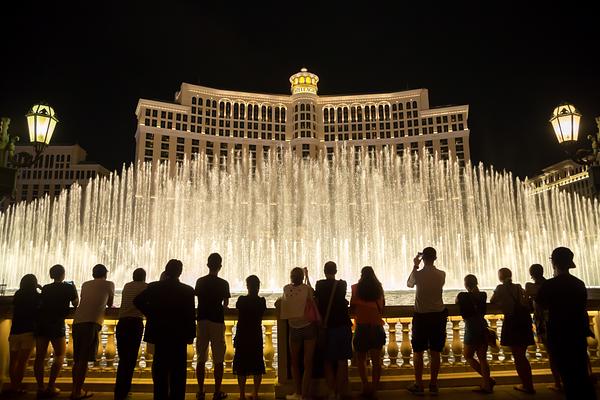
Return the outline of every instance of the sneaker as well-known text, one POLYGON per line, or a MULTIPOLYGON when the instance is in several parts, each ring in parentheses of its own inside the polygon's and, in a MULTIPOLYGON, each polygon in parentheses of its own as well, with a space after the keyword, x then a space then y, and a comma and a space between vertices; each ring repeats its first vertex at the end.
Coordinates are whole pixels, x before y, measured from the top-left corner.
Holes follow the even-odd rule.
POLYGON ((302 396, 301 395, 297 393, 293 393, 293 394, 286 395, 286 400, 302 400, 302 396))
POLYGON ((429 391, 430 395, 435 396, 439 395, 439 389, 437 385, 434 385, 430 384, 429 387, 429 391))
POLYGON ((223 400, 227 398, 228 396, 228 394, 224 392, 220 391, 222 392, 217 392, 213 394, 213 400, 223 400))
POLYGON ((411 394, 419 396, 424 396, 424 389, 423 387, 418 385, 415 383, 414 383, 405 389, 407 389, 411 394))

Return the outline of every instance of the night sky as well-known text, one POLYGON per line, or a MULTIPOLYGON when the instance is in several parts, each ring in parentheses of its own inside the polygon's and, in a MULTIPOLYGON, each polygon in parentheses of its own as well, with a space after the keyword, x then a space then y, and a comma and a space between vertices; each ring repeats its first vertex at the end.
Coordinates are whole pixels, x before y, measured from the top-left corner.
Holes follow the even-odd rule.
POLYGON ((262 3, 247 0, 244 7, 231 1, 221 8, 208 8, 204 2, 118 2, 82 2, 105 8, 47 2, 34 7, 30 1, 19 9, 4 10, 0 32, 2 39, 0 78, 0 115, 12 118, 11 129, 26 133, 24 114, 35 101, 44 100, 54 107, 60 119, 53 143, 78 143, 88 151, 88 157, 112 170, 134 159, 135 108, 139 98, 172 101, 181 81, 230 90, 289 94, 289 76, 304 66, 320 76, 319 94, 378 93, 420 88, 429 88, 430 106, 470 104, 471 160, 511 171, 522 177, 534 175, 546 166, 565 158, 547 122, 552 109, 562 101, 573 102, 583 115, 582 133, 595 129, 594 116, 600 116, 600 68, 595 59, 600 47, 600 33, 597 14, 573 1, 564 3, 558 8, 547 2, 544 8, 524 9, 520 3, 480 2, 478 6, 461 7, 457 1, 441 7, 436 1, 417 7, 406 1, 385 3, 373 2, 284 2, 262 3))

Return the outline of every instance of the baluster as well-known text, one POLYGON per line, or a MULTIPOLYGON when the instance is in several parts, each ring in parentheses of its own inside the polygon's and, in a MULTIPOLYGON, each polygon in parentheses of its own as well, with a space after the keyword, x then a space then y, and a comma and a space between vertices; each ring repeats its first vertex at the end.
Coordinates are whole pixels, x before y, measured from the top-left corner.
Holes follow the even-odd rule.
MULTIPOLYGON (((493 364, 497 364, 501 363, 500 358, 500 349, 498 345, 498 342, 494 345, 489 347, 489 350, 492 357, 491 363, 493 364)), ((498 334, 498 330, 497 326, 498 316, 496 315, 488 315, 487 318, 489 322, 489 326, 492 330, 498 334)))
POLYGON ((233 340, 233 331, 234 321, 225 321, 225 337, 226 345, 225 362, 225 366, 226 370, 231 371, 232 369, 232 364, 234 355, 233 340))
POLYGON ((66 347, 65 360, 66 368, 72 368, 73 362, 73 334, 72 336, 73 328, 73 321, 74 320, 70 319, 65 321, 67 330, 67 340, 66 347))
MULTIPOLYGON (((590 336, 588 336, 587 339, 588 347, 590 355, 590 359, 597 359, 598 357, 598 339, 590 336)), ((591 332, 595 332, 595 317, 597 317, 598 316, 588 314, 589 327, 591 332)))
POLYGON ((116 338, 115 331, 117 320, 107 320, 105 322, 106 328, 105 332, 106 338, 106 346, 105 351, 106 365, 105 369, 116 369, 116 365, 115 361, 116 357, 116 338))
POLYGON ((388 339, 387 350, 390 362, 389 367, 392 368, 397 368, 398 366, 397 360, 399 352, 399 349, 396 337, 396 326, 399 320, 395 319, 386 319, 388 326, 388 339))
POLYGON ((454 365, 460 364, 462 363, 463 345, 460 336, 460 327, 461 317, 450 317, 452 324, 453 339, 452 340, 452 352, 454 360, 454 365))
POLYGON ((140 344, 138 352, 137 357, 136 365, 134 370, 137 371, 142 372, 144 368, 142 366, 142 362, 143 360, 145 365, 145 352, 144 348, 146 344, 142 341, 140 344))
POLYGON ((444 365, 450 365, 450 343, 449 345, 447 334, 446 335, 444 345, 444 346, 441 353, 441 364, 444 365))
POLYGON ((271 371, 275 368, 273 368, 274 354, 275 356, 273 341, 273 327, 274 321, 263 321, 263 325, 265 330, 264 336, 264 347, 263 351, 265 362, 265 366, 267 371, 271 371))
POLYGON ((146 343, 144 355, 145 359, 146 366, 146 370, 151 370, 153 362, 154 346, 154 344, 150 343, 146 343))
POLYGON ((103 365, 104 347, 103 339, 104 329, 104 324, 98 333, 98 345, 96 357, 96 361, 91 369, 94 370, 102 370, 103 368, 102 363, 103 365))
POLYGON ((512 356, 512 352, 509 346, 501 346, 502 351, 504 356, 504 363, 510 363, 514 361, 512 356))
POLYGON ((193 362, 194 362, 195 350, 195 344, 193 343, 187 345, 187 351, 186 355, 187 365, 187 370, 190 371, 194 371, 193 362))
POLYGON ((402 339, 400 347, 400 352, 402 356, 402 363, 401 367, 408 368, 412 368, 410 362, 412 354, 412 348, 411 343, 409 338, 411 318, 401 318, 400 322, 402 326, 402 339))
MULTIPOLYGON (((357 362, 356 353, 354 350, 354 346, 353 349, 353 353, 352 358, 350 361, 350 367, 355 368, 357 367, 357 362)), ((352 322, 352 326, 353 336, 356 328, 355 321, 353 318, 352 322)))

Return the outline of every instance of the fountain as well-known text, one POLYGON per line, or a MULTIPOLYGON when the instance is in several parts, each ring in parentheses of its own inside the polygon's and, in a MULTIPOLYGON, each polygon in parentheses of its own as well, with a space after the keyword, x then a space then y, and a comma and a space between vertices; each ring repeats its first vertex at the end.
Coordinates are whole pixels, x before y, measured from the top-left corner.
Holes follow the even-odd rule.
POLYGON ((535 196, 526 184, 507 173, 500 173, 481 165, 462 168, 457 164, 432 157, 415 158, 384 153, 373 159, 366 157, 362 161, 350 151, 341 150, 330 160, 302 160, 285 152, 280 160, 273 154, 254 174, 248 171, 248 159, 230 166, 230 172, 209 164, 204 156, 172 166, 143 164, 123 168, 121 173, 91 180, 84 189, 76 184, 56 197, 16 204, 0 215, 0 282, 6 282, 9 288, 16 287, 22 274, 33 273, 46 283, 48 267, 59 262, 67 268, 67 278, 78 283, 91 279, 91 266, 101 262, 109 267, 109 278, 122 288, 135 267, 145 267, 150 280, 157 279, 168 258, 180 258, 185 265, 182 280, 190 284, 206 272, 206 258, 210 252, 220 252, 225 260, 222 275, 229 281, 233 290, 243 290, 246 275, 258 274, 265 290, 278 291, 288 279, 289 271, 294 266, 308 266, 314 277, 320 276, 324 261, 336 260, 340 276, 355 283, 362 265, 373 265, 387 290, 405 289, 415 253, 427 245, 438 249, 438 265, 447 272, 446 288, 461 288, 464 274, 475 273, 484 288, 497 285, 496 269, 510 266, 518 282, 526 281, 528 265, 537 262, 549 267, 548 257, 555 246, 566 245, 574 251, 578 267, 574 272, 590 286, 600 285, 600 213, 597 201, 552 190, 535 196))

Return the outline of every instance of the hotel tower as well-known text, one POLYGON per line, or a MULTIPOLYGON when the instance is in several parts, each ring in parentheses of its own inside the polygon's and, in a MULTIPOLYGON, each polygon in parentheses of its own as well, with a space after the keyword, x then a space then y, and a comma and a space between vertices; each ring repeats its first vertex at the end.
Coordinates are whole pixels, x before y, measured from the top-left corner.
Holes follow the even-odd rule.
POLYGON ((384 149, 397 155, 436 153, 443 159, 456 159, 462 164, 469 159, 468 105, 449 106, 430 108, 427 89, 420 89, 378 94, 340 95, 318 95, 319 77, 303 68, 289 78, 291 95, 254 93, 223 90, 183 83, 173 102, 139 99, 136 109, 138 122, 136 132, 136 161, 181 161, 199 154, 205 154, 209 162, 226 167, 233 161, 247 159, 253 166, 270 156, 277 156, 285 148, 302 158, 332 157, 336 148, 343 146, 363 156, 379 154, 384 149))

